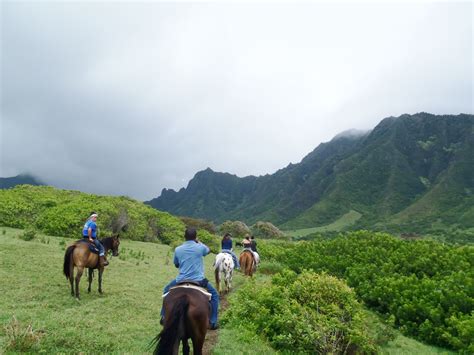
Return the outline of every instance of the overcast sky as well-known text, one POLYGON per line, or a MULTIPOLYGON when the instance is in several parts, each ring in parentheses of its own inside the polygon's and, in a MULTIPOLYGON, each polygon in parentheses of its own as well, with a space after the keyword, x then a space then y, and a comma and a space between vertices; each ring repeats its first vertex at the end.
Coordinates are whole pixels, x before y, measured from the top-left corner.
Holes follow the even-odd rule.
POLYGON ((270 174, 292 162, 296 163, 321 143, 348 129, 371 129, 384 117, 424 111, 439 114, 473 113, 473 6, 471 2, 457 3, 346 4, 302 3, 261 4, 132 2, 43 2, 25 3, 1 1, 1 155, 0 176, 7 177, 29 172, 57 187, 102 194, 125 195, 144 200, 158 196, 163 188, 179 189, 186 186, 195 173, 208 167, 240 176, 270 174))

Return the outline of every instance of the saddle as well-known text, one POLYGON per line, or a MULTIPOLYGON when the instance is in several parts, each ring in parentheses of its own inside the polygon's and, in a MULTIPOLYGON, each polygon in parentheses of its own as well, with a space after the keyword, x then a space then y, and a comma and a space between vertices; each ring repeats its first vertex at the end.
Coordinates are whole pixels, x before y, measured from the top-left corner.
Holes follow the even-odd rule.
POLYGON ((98 249, 95 245, 91 243, 87 240, 86 239, 82 239, 77 242, 82 243, 87 243, 88 245, 89 251, 91 251, 93 253, 98 255, 99 254, 99 250, 98 249))
POLYGON ((194 289, 199 291, 202 293, 210 300, 212 295, 208 292, 206 288, 200 286, 199 282, 189 281, 179 282, 176 286, 171 287, 169 291, 161 296, 164 298, 174 289, 182 288, 189 289, 194 289))

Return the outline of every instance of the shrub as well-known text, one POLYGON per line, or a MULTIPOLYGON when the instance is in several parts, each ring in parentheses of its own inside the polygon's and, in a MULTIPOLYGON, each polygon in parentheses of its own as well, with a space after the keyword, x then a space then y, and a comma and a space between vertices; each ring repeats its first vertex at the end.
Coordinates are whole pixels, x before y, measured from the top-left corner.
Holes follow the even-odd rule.
POLYGON ((43 334, 41 332, 33 330, 32 325, 23 326, 19 323, 15 316, 14 316, 10 322, 4 327, 6 338, 5 349, 16 352, 30 352, 35 350, 39 343, 40 339, 43 334))
POLYGON ((251 280, 238 291, 235 298, 230 300, 232 305, 224 316, 222 321, 236 326, 244 319, 249 329, 258 334, 264 335, 275 349, 293 353, 343 353, 348 352, 375 353, 376 349, 374 342, 366 333, 364 323, 364 315, 362 307, 357 301, 355 294, 344 282, 334 277, 324 274, 316 274, 311 271, 305 271, 299 275, 286 269, 273 277, 272 284, 257 284, 251 280))
POLYGON ((251 233, 250 229, 244 222, 238 221, 226 221, 219 226, 219 230, 220 234, 224 235, 226 233, 230 233, 234 239, 242 238, 246 235, 251 233))
POLYGON ((251 227, 251 231, 253 235, 259 238, 275 239, 284 238, 284 233, 279 230, 276 226, 269 222, 264 222, 260 221, 256 223, 251 227))
POLYGON ((216 234, 217 230, 215 224, 211 221, 206 220, 202 219, 198 219, 189 217, 179 217, 182 222, 188 227, 198 229, 202 229, 206 230, 210 233, 212 234, 216 234))
POLYGON ((30 241, 36 238, 36 231, 34 228, 30 227, 26 229, 19 235, 19 238, 25 241, 30 241))

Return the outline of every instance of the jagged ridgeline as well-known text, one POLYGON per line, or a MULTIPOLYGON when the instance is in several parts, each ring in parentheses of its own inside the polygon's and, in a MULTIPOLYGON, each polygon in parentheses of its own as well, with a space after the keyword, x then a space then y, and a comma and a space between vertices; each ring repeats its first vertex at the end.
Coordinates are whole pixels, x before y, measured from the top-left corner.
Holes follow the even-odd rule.
POLYGON ((271 175, 240 177, 226 173, 220 173, 207 169, 196 174, 186 187, 177 192, 164 189, 159 197, 148 202, 151 206, 175 214, 210 219, 220 223, 226 220, 240 220, 250 225, 260 220, 269 221, 285 230, 323 226, 335 223, 340 223, 351 229, 367 228, 393 231, 420 232, 451 227, 465 229, 474 227, 474 116, 465 114, 436 116, 426 113, 385 118, 370 132, 354 132, 339 135, 329 142, 321 144, 298 164, 291 164, 271 175))
MULTIPOLYGON (((120 233, 121 237, 141 241, 156 241, 168 244, 178 241, 182 241, 185 225, 180 219, 166 212, 159 211, 130 198, 93 195, 76 191, 62 190, 47 186, 20 185, 13 188, 0 190, 0 225, 17 228, 34 228, 47 234, 72 238, 80 238, 83 225, 91 211, 97 211, 99 215, 98 223, 99 231, 99 237, 109 236, 113 233, 120 233)), ((204 230, 199 230, 199 237, 213 246, 215 238, 208 232, 204 230)))

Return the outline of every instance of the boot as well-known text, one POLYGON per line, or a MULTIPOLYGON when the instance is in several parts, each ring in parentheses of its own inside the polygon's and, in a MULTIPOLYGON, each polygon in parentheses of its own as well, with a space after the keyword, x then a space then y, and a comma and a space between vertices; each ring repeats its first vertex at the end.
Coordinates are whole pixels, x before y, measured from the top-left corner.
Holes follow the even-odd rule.
POLYGON ((105 256, 100 256, 99 258, 99 262, 101 267, 105 267, 105 266, 109 265, 109 263, 105 258, 105 256))

